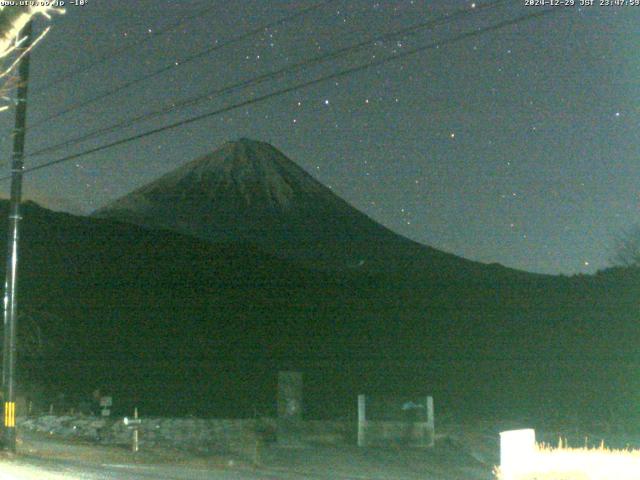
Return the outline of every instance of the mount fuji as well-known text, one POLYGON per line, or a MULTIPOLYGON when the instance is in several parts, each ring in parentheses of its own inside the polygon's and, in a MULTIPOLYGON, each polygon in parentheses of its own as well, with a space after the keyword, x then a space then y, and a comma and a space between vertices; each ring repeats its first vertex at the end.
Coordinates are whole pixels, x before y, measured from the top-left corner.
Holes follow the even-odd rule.
POLYGON ((96 211, 93 216, 114 219, 146 227, 174 231, 214 242, 239 242, 251 244, 278 257, 300 261, 313 268, 332 269, 359 269, 373 271, 397 271, 418 270, 440 275, 466 273, 470 270, 508 270, 497 266, 480 264, 417 243, 395 233, 376 222, 339 197, 278 150, 269 144, 242 138, 228 143, 212 153, 190 162, 96 211))

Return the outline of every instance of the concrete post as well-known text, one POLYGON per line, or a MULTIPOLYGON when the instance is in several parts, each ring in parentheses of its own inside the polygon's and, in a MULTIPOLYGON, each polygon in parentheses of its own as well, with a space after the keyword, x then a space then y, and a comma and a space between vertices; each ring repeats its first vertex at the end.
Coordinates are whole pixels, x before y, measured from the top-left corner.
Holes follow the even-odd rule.
POLYGON ((429 439, 428 446, 432 448, 435 444, 435 426, 434 405, 433 396, 427 396, 426 401, 427 428, 429 439))
POLYGON ((360 448, 366 446, 366 397, 363 393, 358 396, 358 421, 357 440, 357 444, 360 448))
POLYGON ((279 372, 278 377, 278 401, 277 405, 278 413, 278 424, 277 437, 278 443, 293 446, 301 445, 303 428, 302 422, 303 392, 303 378, 301 372, 279 372))

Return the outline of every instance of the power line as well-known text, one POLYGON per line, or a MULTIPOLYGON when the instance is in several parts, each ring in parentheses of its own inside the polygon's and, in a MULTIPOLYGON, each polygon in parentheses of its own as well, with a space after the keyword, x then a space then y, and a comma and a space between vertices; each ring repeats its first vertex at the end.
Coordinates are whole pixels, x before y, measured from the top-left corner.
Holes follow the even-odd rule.
POLYGON ((33 129, 73 111, 89 105, 129 88, 158 76, 162 74, 208 55, 227 46, 235 44, 261 32, 291 21, 323 7, 337 0, 326 0, 322 2, 277 20, 261 26, 237 36, 233 37, 227 41, 222 43, 198 52, 181 60, 176 61, 168 65, 136 79, 124 83, 119 86, 93 97, 78 103, 72 105, 58 112, 37 121, 29 129, 33 129))
MULTIPOLYGON (((532 19, 541 17, 558 9, 547 9, 510 20, 504 21, 494 25, 462 34, 450 39, 429 44, 425 46, 419 47, 369 63, 350 68, 293 86, 282 89, 251 99, 244 101, 184 120, 160 127, 81 152, 67 156, 26 169, 25 173, 35 171, 72 160, 149 136, 208 118, 256 103, 297 90, 305 88, 330 80, 341 77, 377 66, 444 45, 453 44, 472 37, 494 31, 532 19)), ((10 177, 0 177, 1 181, 10 177)))
MULTIPOLYGON (((251 99, 247 100, 203 114, 157 128, 103 145, 47 162, 24 170, 24 173, 29 173, 83 157, 95 153, 128 143, 156 134, 209 118, 240 108, 321 83, 381 65, 425 51, 456 43, 469 38, 491 32, 529 20, 541 17, 550 13, 565 10, 557 8, 551 8, 504 21, 494 25, 462 34, 447 40, 432 43, 425 46, 419 47, 369 63, 353 67, 289 87, 285 88, 251 99)), ((0 177, 0 181, 9 179, 10 176, 0 177)))
POLYGON ((100 136, 133 125, 142 121, 147 120, 179 110, 202 102, 211 100, 238 89, 256 85, 293 72, 317 63, 345 56, 354 51, 370 45, 375 42, 384 41, 414 33, 419 30, 444 24, 470 14, 495 7, 510 0, 495 0, 473 8, 465 7, 422 23, 368 38, 355 44, 302 61, 284 67, 255 77, 189 98, 158 110, 150 112, 119 122, 107 127, 103 127, 51 146, 43 148, 29 154, 28 157, 38 156, 100 136))
POLYGON ((60 83, 87 71, 111 59, 137 47, 169 32, 179 27, 190 20, 204 16, 219 6, 213 5, 201 10, 194 14, 182 16, 177 21, 166 26, 161 29, 154 31, 142 39, 119 48, 114 49, 110 52, 103 55, 89 64, 63 74, 39 88, 35 89, 35 93, 38 94, 45 92, 54 86, 60 83))

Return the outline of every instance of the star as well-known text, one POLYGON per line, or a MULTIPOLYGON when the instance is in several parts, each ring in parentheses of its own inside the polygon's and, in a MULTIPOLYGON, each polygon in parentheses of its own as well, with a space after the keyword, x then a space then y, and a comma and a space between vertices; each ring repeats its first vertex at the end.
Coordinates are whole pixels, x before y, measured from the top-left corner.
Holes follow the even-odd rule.
MULTIPOLYGON (((72 175, 55 175, 57 170, 43 170, 32 178, 43 190, 51 177, 70 195, 85 194, 80 202, 101 205, 175 167, 179 161, 195 158, 245 133, 273 144, 292 160, 304 162, 356 204, 364 204, 377 214, 375 220, 407 228, 421 243, 445 245, 447 234, 461 238, 453 250, 478 258, 486 254, 515 267, 556 272, 593 271, 606 266, 605 253, 574 242, 596 209, 599 230, 616 234, 621 225, 636 223, 640 201, 624 172, 630 172, 639 143, 632 130, 640 124, 639 112, 626 106, 631 98, 626 88, 599 89, 594 96, 570 87, 590 72, 589 81, 601 82, 615 72, 614 84, 632 84, 632 69, 617 68, 634 60, 633 53, 611 46, 593 26, 611 21, 611 12, 585 9, 579 32, 557 27, 566 20, 536 21, 536 32, 520 36, 501 31, 499 42, 486 35, 466 37, 456 46, 443 43, 436 49, 344 76, 329 75, 335 71, 395 55, 457 33, 437 31, 431 40, 403 34, 370 44, 350 60, 323 63, 303 75, 283 78, 281 84, 259 87, 252 84, 227 101, 239 107, 165 137, 155 136, 162 145, 129 142, 130 151, 103 151, 105 163, 129 156, 141 157, 149 151, 156 164, 142 168, 146 177, 129 175, 137 166, 126 161, 117 178, 102 178, 94 185, 91 159, 67 162, 72 175), (241 104, 270 91, 313 80, 317 76, 329 76, 316 89, 295 89, 264 103, 241 104), (565 227, 562 214, 537 221, 556 207, 570 209, 579 200, 590 207, 572 210, 576 223, 561 244, 558 238, 565 227), (464 221, 474 207, 488 219, 480 240, 464 221), (436 220, 448 217, 446 233, 431 233, 421 215, 428 204, 436 220), (541 68, 553 63, 561 82, 552 89, 545 88, 541 68), (532 41, 550 40, 557 52, 522 54, 532 41), (595 193, 592 179, 585 185, 585 164, 594 165, 593 179, 606 174, 607 183, 595 193), (615 155, 623 168, 607 170, 596 158, 615 155), (511 238, 513 252, 496 243, 491 231, 511 238), (463 189, 466 184, 490 179, 490 189, 463 189), (521 241, 528 225, 537 225, 531 245, 521 241), (449 215, 455 195, 461 195, 460 216, 449 215), (93 199, 83 188, 88 178, 97 197, 93 199), (556 167, 566 181, 544 175, 556 167), (548 252, 536 240, 550 238, 548 252), (557 120, 564 120, 562 131, 550 127, 557 120), (381 204, 369 207, 371 198, 381 198, 381 204), (578 60, 587 56, 595 61, 586 65, 578 60), (577 33, 584 44, 570 41, 577 33), (344 181, 352 175, 363 183, 344 181), (606 136, 607 123, 616 127, 606 136), (463 129, 463 140, 452 127, 463 129), (115 192, 109 188, 112 181, 119 185, 115 192), (481 251, 480 244, 494 250, 481 251), (393 169, 385 163, 393 158, 393 169)), ((157 119, 158 126, 182 120, 193 113, 176 108, 183 100, 203 96, 202 110, 222 108, 228 102, 212 89, 212 83, 260 77, 259 65, 274 71, 326 52, 337 51, 368 36, 361 28, 384 32, 412 28, 416 19, 441 10, 443 14, 459 9, 446 1, 372 0, 364 5, 366 18, 360 18, 355 2, 343 2, 291 23, 280 23, 280 9, 260 9, 250 25, 268 25, 241 43, 190 65, 183 60, 206 46, 219 46, 238 35, 236 24, 212 17, 159 34, 168 21, 158 11, 130 5, 136 19, 130 27, 113 20, 111 28, 101 19, 86 16, 87 29, 95 35, 102 54, 119 51, 139 40, 147 41, 143 62, 132 62, 134 49, 111 59, 115 71, 131 70, 122 82, 148 74, 151 65, 176 67, 165 81, 149 82, 148 88, 126 89, 128 97, 114 98, 90 112, 78 111, 63 120, 73 129, 95 128, 136 117, 139 105, 150 111, 167 106, 166 119, 157 119), (218 62, 224 66, 229 59, 229 78, 218 76, 218 62), (190 78, 199 65, 205 74, 190 78), (302 40, 294 32, 308 27, 302 40), (345 21, 354 27, 347 33, 345 21)), ((97 65, 79 76, 71 88, 76 99, 52 96, 45 102, 33 102, 35 120, 92 95, 111 65, 97 65)), ((77 67, 51 55, 58 37, 74 28, 71 15, 62 18, 39 48, 43 74, 50 70, 52 79, 77 67)), ((66 140, 64 131, 29 137, 27 152, 66 140)), ((487 17, 461 24, 460 32, 499 22, 487 17)), ((472 16, 485 10, 480 0, 467 0, 460 6, 472 16)), ((620 21, 620 33, 635 33, 629 20, 626 28, 620 21)), ((113 7, 113 19, 118 21, 117 7, 113 7)), ((101 12, 110 15, 111 6, 101 12)))

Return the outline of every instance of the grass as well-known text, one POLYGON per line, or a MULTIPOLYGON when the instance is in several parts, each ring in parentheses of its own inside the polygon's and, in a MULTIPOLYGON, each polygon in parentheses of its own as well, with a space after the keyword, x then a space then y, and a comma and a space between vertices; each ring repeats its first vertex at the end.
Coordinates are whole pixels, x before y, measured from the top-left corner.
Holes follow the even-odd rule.
POLYGON ((520 463, 516 471, 502 472, 497 468, 493 471, 498 480, 640 480, 640 450, 624 449, 619 450, 607 448, 602 442, 598 447, 571 448, 560 441, 558 447, 554 447, 544 444, 537 444, 532 457, 520 463))

